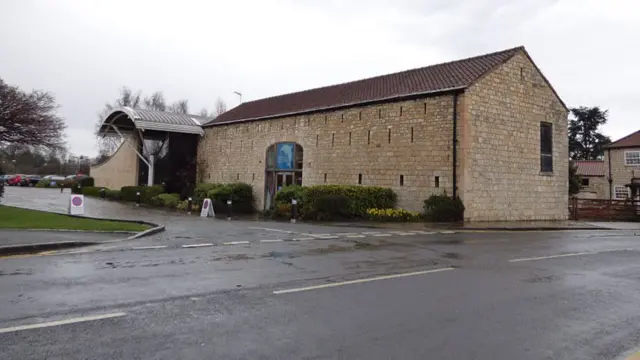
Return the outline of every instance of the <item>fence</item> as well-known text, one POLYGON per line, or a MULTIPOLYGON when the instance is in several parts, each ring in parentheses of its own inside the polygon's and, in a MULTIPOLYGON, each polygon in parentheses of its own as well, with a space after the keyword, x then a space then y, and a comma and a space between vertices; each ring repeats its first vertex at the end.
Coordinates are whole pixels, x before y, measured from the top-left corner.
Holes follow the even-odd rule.
POLYGON ((618 200, 596 199, 587 199, 571 198, 569 202, 569 213, 572 220, 595 220, 618 221, 640 221, 640 201, 636 200, 618 200))

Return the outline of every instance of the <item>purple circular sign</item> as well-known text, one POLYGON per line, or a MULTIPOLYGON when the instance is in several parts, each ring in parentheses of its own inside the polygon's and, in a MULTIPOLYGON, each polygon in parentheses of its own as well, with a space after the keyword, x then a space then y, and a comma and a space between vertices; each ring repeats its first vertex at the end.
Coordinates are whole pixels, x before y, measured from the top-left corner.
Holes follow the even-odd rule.
POLYGON ((204 209, 207 209, 209 205, 209 201, 207 200, 205 200, 203 206, 204 209))
POLYGON ((77 196, 76 196, 72 198, 72 204, 75 206, 81 206, 83 202, 81 197, 77 196))

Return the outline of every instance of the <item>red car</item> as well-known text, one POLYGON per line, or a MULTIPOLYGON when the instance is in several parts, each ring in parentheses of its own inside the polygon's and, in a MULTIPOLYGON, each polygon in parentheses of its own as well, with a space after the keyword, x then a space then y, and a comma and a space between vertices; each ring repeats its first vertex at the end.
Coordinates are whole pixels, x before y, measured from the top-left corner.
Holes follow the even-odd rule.
POLYGON ((20 186, 20 185, 23 175, 15 175, 14 177, 8 180, 7 184, 10 186, 20 186))

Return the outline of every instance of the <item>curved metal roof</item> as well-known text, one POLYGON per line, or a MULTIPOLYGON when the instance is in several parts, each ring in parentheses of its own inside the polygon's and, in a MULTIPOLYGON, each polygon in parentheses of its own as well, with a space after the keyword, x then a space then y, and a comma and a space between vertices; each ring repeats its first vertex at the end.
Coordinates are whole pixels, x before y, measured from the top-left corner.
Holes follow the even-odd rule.
POLYGON ((181 114, 140 109, 135 109, 128 107, 122 107, 112 110, 105 118, 100 129, 100 133, 106 133, 110 132, 110 124, 117 125, 119 129, 125 130, 132 130, 135 128, 142 130, 149 130, 204 135, 204 132, 201 125, 214 119, 197 115, 181 114), (129 121, 122 119, 125 114, 129 121))

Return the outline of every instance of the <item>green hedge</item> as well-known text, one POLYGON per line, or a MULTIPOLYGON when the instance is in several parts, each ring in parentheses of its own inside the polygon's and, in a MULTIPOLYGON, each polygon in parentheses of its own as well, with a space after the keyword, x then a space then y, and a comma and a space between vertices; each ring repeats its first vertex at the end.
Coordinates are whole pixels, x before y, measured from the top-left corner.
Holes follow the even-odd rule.
POLYGON ((227 212, 227 200, 232 199, 232 211, 235 213, 253 213, 255 210, 255 200, 252 186, 245 183, 232 183, 215 187, 207 193, 207 197, 211 198, 214 202, 214 211, 219 212, 227 212))
POLYGON ((105 189, 106 191, 105 195, 106 199, 113 200, 120 200, 122 199, 121 192, 120 190, 105 189))
POLYGON ((277 204, 289 204, 289 206, 294 198, 300 202, 303 198, 305 193, 306 188, 301 186, 295 185, 290 185, 292 186, 287 186, 280 189, 276 194, 274 201, 277 204))
MULTIPOLYGON (((95 183, 94 178, 90 177, 85 177, 75 180, 70 180, 74 182, 70 185, 72 193, 78 194, 82 194, 83 192, 82 188, 89 187, 94 187, 95 183)), ((64 180, 64 184, 68 184, 68 180, 64 180)))
POLYGON ((327 214, 318 214, 316 202, 320 199, 329 196, 339 196, 349 199, 348 203, 343 202, 342 205, 347 209, 341 209, 336 215, 340 217, 359 218, 366 218, 368 209, 373 208, 394 208, 396 204, 397 198, 396 194, 391 189, 387 188, 369 186, 331 185, 318 185, 320 186, 303 187, 304 190, 300 207, 302 217, 310 219, 316 219, 320 216, 326 216, 327 214))
POLYGON ((141 202, 149 204, 152 198, 164 192, 164 186, 160 185, 155 185, 151 186, 126 186, 121 188, 121 199, 126 201, 136 202, 136 193, 140 191, 141 202))
POLYGON ((216 188, 224 186, 223 184, 211 183, 202 183, 197 185, 194 191, 194 193, 192 197, 193 203, 198 204, 202 204, 203 200, 208 197, 208 193, 212 190, 216 188))
POLYGON ((465 208, 461 199, 457 196, 454 198, 444 195, 432 195, 426 200, 424 202, 425 219, 429 221, 438 222, 454 222, 463 221, 465 208))
POLYGON ((81 188, 82 190, 82 194, 87 196, 96 197, 101 197, 100 190, 104 188, 100 187, 96 187, 92 186, 90 187, 85 187, 81 188))
POLYGON ((37 183, 35 187, 40 188, 45 188, 50 187, 50 179, 46 178, 48 179, 42 179, 37 183))
POLYGON ((180 202, 180 194, 176 193, 163 193, 156 196, 151 199, 150 203, 155 206, 160 206, 170 208, 176 208, 180 202))

